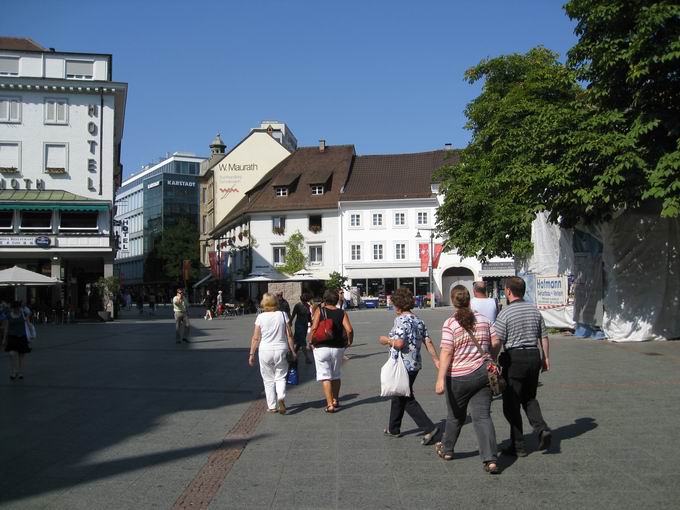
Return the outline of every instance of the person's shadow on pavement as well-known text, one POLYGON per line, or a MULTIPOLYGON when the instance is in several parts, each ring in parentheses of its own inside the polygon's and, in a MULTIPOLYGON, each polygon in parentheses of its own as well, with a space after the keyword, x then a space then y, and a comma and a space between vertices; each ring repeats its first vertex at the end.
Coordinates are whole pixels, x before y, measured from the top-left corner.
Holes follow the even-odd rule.
POLYGON ((572 439, 584 434, 598 427, 598 425, 594 418, 588 417, 575 419, 574 423, 557 428, 552 430, 552 439, 550 448, 545 451, 544 454, 557 454, 561 453, 561 440, 572 439))

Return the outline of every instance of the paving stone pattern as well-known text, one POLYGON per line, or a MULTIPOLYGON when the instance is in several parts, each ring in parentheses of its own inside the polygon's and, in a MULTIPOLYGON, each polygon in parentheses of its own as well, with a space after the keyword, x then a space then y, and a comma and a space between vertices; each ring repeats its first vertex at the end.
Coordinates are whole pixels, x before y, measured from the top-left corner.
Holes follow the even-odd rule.
MULTIPOLYGON (((553 337, 552 372, 543 376, 539 397, 545 417, 553 429, 553 445, 548 452, 536 452, 536 440, 525 424, 530 455, 523 459, 501 458, 502 475, 493 478, 482 471, 471 423, 464 427, 452 462, 439 460, 431 447, 423 447, 412 420, 405 416, 402 439, 387 438, 381 433, 388 419, 389 403, 379 397, 378 372, 387 355, 375 338, 389 329, 394 315, 384 310, 354 311, 350 316, 358 335, 343 367, 342 412, 326 415, 320 385, 315 382, 313 366, 300 363, 301 385, 289 389, 287 416, 265 414, 259 370, 246 365, 254 315, 217 321, 192 320, 192 344, 176 345, 170 312, 161 308, 155 317, 128 312, 116 323, 42 326, 33 352, 28 355, 25 380, 9 382, 6 360, 0 367, 0 509, 283 508, 308 509, 402 509, 477 508, 481 505, 500 505, 510 508, 677 508, 680 444, 677 431, 680 412, 680 342, 619 345, 564 336, 553 337)), ((414 388, 421 405, 436 423, 445 418, 444 400, 433 392, 435 371, 428 358, 414 388)), ((440 328, 451 309, 421 312, 437 343, 440 328)), ((499 441, 506 442, 509 432, 499 400, 493 402, 492 411, 499 441)))

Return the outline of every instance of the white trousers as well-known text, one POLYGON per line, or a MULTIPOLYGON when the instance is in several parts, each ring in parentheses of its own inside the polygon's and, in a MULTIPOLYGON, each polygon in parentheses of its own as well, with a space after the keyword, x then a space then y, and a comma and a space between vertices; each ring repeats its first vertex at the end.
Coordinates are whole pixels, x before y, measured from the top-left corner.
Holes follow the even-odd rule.
POLYGON ((286 381, 288 369, 288 363, 286 359, 287 349, 278 349, 276 350, 259 350, 259 357, 260 371, 264 386, 266 399, 269 410, 276 409, 278 400, 285 399, 286 381))

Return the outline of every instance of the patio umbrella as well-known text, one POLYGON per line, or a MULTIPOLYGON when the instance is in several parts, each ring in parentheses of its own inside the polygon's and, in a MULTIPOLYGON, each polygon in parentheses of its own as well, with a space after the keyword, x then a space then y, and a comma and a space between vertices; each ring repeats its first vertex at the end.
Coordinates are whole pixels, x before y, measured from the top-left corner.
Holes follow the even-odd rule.
POLYGON ((303 269, 296 272, 291 275, 290 280, 298 281, 311 280, 317 280, 320 278, 315 277, 313 273, 305 269, 303 269))
POLYGON ((63 283, 56 278, 48 277, 38 273, 15 266, 14 267, 0 271, 0 286, 50 286, 63 283))

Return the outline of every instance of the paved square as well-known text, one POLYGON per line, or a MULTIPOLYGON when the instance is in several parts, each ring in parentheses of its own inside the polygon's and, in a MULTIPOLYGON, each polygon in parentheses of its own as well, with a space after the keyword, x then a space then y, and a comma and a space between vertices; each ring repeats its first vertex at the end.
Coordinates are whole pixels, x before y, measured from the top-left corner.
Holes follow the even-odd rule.
MULTIPOLYGON (((343 410, 334 416, 323 413, 322 391, 314 379, 313 366, 301 364, 301 385, 289 389, 287 416, 263 414, 259 371, 245 364, 254 315, 219 321, 192 320, 192 344, 176 346, 170 312, 162 309, 154 318, 129 312, 117 323, 42 326, 33 352, 27 357, 26 380, 9 382, 7 363, 0 367, 0 509, 278 508, 349 509, 402 508, 476 508, 483 504, 528 508, 667 508, 677 506, 680 445, 677 426, 680 409, 680 342, 617 345, 562 336, 552 336, 553 372, 543 375, 538 399, 555 436, 549 452, 536 452, 536 438, 529 438, 530 455, 520 460, 501 458, 502 474, 492 478, 482 471, 471 424, 464 427, 453 462, 440 461, 431 447, 422 447, 409 417, 405 417, 403 439, 384 438, 382 432, 388 417, 389 404, 379 397, 379 370, 387 355, 375 338, 389 329, 394 314, 380 310, 350 312, 357 336, 343 369, 343 410)), ((427 358, 414 388, 419 401, 435 423, 446 417, 444 399, 434 394, 434 369, 427 358)), ((421 313, 438 345, 440 327, 451 310, 441 309, 421 313)), ((506 441, 510 430, 502 415, 500 400, 491 407, 499 441, 506 441)))

